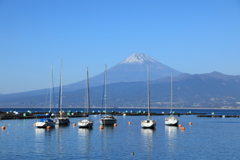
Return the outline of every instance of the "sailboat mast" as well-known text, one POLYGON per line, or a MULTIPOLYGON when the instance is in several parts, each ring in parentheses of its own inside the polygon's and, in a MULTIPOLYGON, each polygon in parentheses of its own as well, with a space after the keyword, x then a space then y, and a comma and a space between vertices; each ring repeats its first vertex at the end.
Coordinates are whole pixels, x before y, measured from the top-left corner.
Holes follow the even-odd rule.
POLYGON ((52 105, 52 86, 53 72, 52 65, 51 63, 50 76, 50 111, 51 113, 52 105))
POLYGON ((172 74, 171 72, 171 77, 170 90, 170 109, 171 107, 170 113, 172 113, 172 74))
POLYGON ((59 111, 63 110, 62 109, 61 106, 62 108, 62 61, 61 59, 60 72, 60 81, 59 94, 59 111))
POLYGON ((89 81, 88 68, 87 69, 86 82, 86 89, 87 93, 86 94, 87 98, 86 96, 87 100, 86 98, 87 102, 86 100, 87 104, 87 113, 89 113, 90 107, 90 101, 89 88, 89 81))
POLYGON ((148 81, 147 79, 148 93, 148 118, 150 118, 150 84, 149 80, 150 82, 149 68, 149 63, 147 66, 147 77, 148 81))
POLYGON ((107 99, 107 93, 106 95, 107 89, 106 90, 107 85, 106 87, 107 82, 106 84, 107 75, 107 71, 106 73, 107 67, 105 64, 104 80, 104 101, 105 111, 105 115, 106 113, 107 99))

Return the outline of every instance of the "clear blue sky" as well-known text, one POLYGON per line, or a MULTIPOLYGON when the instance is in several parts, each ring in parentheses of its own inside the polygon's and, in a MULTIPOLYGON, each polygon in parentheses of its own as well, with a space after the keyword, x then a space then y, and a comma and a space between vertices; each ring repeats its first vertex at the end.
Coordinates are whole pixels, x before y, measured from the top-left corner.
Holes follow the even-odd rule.
POLYGON ((231 75, 240 75, 240 0, 153 0, 149 1, 143 0, 58 0, 0 0, 0 93, 10 93, 26 91, 45 88, 49 87, 50 64, 53 62, 55 86, 59 85, 59 72, 60 60, 63 59, 63 83, 64 85, 76 82, 84 79, 86 67, 89 67, 89 73, 91 77, 103 71, 105 63, 110 68, 122 61, 133 53, 145 53, 156 60, 168 66, 185 73, 195 74, 208 73, 215 71, 231 75))

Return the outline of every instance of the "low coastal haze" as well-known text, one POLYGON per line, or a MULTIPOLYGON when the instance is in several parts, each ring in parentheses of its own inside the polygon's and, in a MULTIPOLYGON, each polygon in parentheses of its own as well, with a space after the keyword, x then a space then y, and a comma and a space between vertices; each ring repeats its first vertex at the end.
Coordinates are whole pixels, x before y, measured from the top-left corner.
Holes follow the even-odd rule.
POLYGON ((12 0, 0 0, 0 17, 1 21, 0 26, 0 76, 0 93, 3 94, 27 91, 48 88, 50 79, 50 66, 53 62, 53 70, 55 86, 59 86, 60 61, 63 60, 63 85, 74 83, 79 81, 85 79, 86 66, 88 67, 90 77, 94 76, 104 71, 105 64, 110 68, 116 65, 134 53, 144 53, 156 60, 166 65, 183 73, 197 74, 208 73, 215 71, 230 75, 240 75, 240 65, 239 61, 240 57, 240 23, 239 19, 240 15, 240 0, 201 0, 163 1, 155 0, 151 1, 133 0, 113 1, 107 0, 99 1, 95 0, 91 1, 75 0, 70 1, 56 0, 26 1, 12 0))

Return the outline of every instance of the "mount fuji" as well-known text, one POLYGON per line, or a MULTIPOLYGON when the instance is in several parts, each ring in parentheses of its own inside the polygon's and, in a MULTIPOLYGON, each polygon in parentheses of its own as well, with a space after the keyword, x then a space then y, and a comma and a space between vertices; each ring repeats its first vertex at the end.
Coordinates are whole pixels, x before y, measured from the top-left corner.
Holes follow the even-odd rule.
MULTIPOLYGON (((181 74, 181 72, 167 66, 155 60, 146 54, 140 53, 134 53, 128 57, 124 60, 116 65, 112 67, 107 70, 107 82, 108 84, 121 82, 131 82, 146 81, 147 77, 147 64, 149 64, 150 76, 150 80, 154 80, 169 76, 171 73, 175 76, 177 76, 181 74)), ((103 81, 104 73, 101 73, 89 79, 91 87, 96 86, 103 85, 103 81)), ((68 85, 64 86, 64 90, 70 91, 79 89, 85 87, 85 80, 78 82, 68 85)))

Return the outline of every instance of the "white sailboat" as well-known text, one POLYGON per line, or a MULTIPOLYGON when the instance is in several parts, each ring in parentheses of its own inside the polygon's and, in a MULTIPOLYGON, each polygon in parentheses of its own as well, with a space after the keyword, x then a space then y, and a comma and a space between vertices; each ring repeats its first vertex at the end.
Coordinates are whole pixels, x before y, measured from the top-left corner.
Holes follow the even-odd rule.
POLYGON ((70 122, 69 118, 65 115, 64 114, 62 111, 62 62, 61 60, 60 73, 60 80, 59 95, 59 107, 58 105, 59 113, 59 117, 58 115, 55 119, 56 124, 59 125, 68 125, 70 122))
POLYGON ((51 118, 50 120, 51 115, 52 103, 52 91, 53 85, 52 87, 53 79, 53 75, 52 66, 51 64, 51 69, 50 78, 51 76, 50 81, 50 111, 46 116, 46 118, 44 118, 38 119, 40 120, 36 122, 36 127, 39 128, 46 128, 47 126, 54 127, 55 127, 55 123, 56 124, 51 118))
POLYGON ((106 77, 107 77, 106 73, 108 72, 106 72, 107 68, 105 64, 104 80, 104 102, 105 110, 105 116, 101 117, 100 120, 100 124, 103 125, 112 125, 116 123, 117 121, 117 120, 114 116, 110 115, 108 115, 106 114, 107 112, 106 107, 107 103, 106 88, 106 77))
POLYGON ((141 123, 141 127, 144 128, 155 128, 156 125, 156 121, 152 119, 151 120, 150 111, 150 84, 149 80, 150 82, 149 73, 149 63, 147 66, 147 71, 148 75, 147 73, 148 79, 147 83, 148 91, 148 118, 146 120, 142 120, 141 123))
POLYGON ((86 112, 88 116, 88 118, 81 120, 78 121, 78 124, 79 128, 92 128, 93 124, 93 122, 90 117, 89 115, 90 107, 90 102, 89 87, 89 82, 88 71, 88 67, 87 69, 86 84, 86 106, 87 112, 86 112))
POLYGON ((168 126, 178 126, 178 121, 179 123, 178 117, 177 119, 174 115, 173 117, 172 108, 172 73, 171 76, 171 88, 170 86, 171 90, 171 91, 170 95, 171 93, 170 100, 170 109, 171 107, 170 112, 171 113, 170 116, 165 118, 165 125, 168 126))

